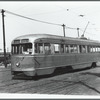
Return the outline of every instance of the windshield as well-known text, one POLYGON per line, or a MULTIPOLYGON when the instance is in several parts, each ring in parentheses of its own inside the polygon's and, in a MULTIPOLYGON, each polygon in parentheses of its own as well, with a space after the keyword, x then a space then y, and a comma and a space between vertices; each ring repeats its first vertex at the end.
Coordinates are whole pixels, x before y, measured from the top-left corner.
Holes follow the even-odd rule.
POLYGON ((32 43, 25 43, 23 44, 12 44, 12 54, 32 54, 32 43))

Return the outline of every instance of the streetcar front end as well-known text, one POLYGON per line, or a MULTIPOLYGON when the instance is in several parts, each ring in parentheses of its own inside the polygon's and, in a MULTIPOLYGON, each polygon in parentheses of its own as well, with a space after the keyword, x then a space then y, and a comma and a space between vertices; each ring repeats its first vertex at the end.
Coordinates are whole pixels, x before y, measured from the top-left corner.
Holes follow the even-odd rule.
POLYGON ((11 47, 12 45, 12 49, 11 64, 12 67, 11 68, 13 74, 19 73, 22 72, 26 75, 29 76, 35 76, 36 72, 35 70, 34 59, 33 53, 34 49, 33 51, 33 46, 32 42, 29 41, 29 39, 17 39, 13 41, 11 47))

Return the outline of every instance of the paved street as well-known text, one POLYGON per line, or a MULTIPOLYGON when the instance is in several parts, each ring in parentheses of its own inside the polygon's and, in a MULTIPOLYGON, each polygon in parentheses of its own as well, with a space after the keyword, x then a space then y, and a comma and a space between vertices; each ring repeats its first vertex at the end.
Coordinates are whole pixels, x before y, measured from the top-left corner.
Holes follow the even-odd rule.
POLYGON ((62 94, 67 95, 65 94, 70 95, 100 95, 100 67, 98 67, 91 69, 87 69, 79 71, 68 72, 63 74, 56 74, 45 76, 47 75, 38 77, 38 79, 36 80, 32 79, 32 77, 28 77, 21 75, 16 76, 10 81, 8 81, 0 83, 0 93, 26 93, 30 94, 32 93, 36 94, 34 93, 41 94, 62 94))

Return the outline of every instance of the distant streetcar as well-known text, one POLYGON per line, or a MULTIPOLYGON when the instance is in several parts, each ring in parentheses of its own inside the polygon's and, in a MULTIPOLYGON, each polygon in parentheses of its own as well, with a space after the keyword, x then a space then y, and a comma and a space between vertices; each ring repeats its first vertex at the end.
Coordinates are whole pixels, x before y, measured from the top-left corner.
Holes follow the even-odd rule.
POLYGON ((26 35, 18 37, 12 41, 12 45, 11 43, 12 49, 12 54, 11 58, 12 72, 23 72, 25 75, 30 76, 41 75, 50 74, 54 72, 56 68, 61 68, 70 66, 74 69, 84 68, 88 66, 95 67, 97 62, 100 61, 100 42, 86 39, 74 38, 58 36, 54 35, 44 34, 32 34, 30 35, 26 35))

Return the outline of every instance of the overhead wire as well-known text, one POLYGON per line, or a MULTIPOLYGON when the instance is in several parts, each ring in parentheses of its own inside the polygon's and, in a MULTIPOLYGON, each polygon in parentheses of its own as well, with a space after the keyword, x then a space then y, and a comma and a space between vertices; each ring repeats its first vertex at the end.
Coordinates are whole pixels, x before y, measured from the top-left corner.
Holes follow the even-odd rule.
POLYGON ((76 30, 78 28, 73 28, 65 26, 66 29, 71 29, 76 30))
MULTIPOLYGON (((7 10, 4 10, 5 12, 16 16, 24 18, 35 21, 47 24, 55 25, 60 26, 64 26, 61 24, 54 23, 43 21, 39 20, 28 17, 18 14, 11 12, 7 10)), ((67 29, 71 29, 76 30, 78 29, 76 28, 69 27, 65 25, 66 30, 67 29)), ((83 30, 79 28, 82 32, 83 30)), ((0 11, 2 10, 1 8, 0 11)), ((86 33, 88 33, 87 31, 86 33)), ((90 33, 89 32, 89 34, 90 34, 90 33)))
MULTIPOLYGON (((18 14, 5 10, 5 12, 10 14, 24 18, 35 21, 48 24, 61 26, 63 25, 59 24, 48 22, 35 19, 28 17, 18 14)), ((67 30, 68 28, 71 29, 76 29, 78 28, 67 27, 66 25, 67 30)))
POLYGON ((10 14, 24 18, 35 21, 43 23, 55 25, 59 26, 63 26, 60 24, 59 24, 48 22, 35 19, 21 15, 15 13, 5 10, 5 12, 10 14))
MULTIPOLYGON (((48 24, 60 26, 61 26, 63 25, 59 24, 48 22, 35 19, 28 17, 18 14, 11 12, 7 10, 4 10, 5 12, 16 16, 24 18, 35 21, 48 24)), ((78 29, 76 28, 69 27, 65 25, 66 30, 67 29, 71 29, 76 30, 78 29)), ((2 10, 1 8, 0 10, 2 10)))

